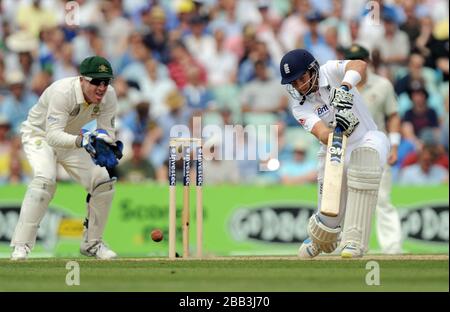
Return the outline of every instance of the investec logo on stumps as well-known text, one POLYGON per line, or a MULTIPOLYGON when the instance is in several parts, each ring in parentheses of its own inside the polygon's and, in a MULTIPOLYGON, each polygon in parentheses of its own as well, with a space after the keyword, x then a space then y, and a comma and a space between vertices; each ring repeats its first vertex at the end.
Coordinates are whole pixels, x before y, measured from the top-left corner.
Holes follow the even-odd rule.
POLYGON ((183 161, 183 183, 185 186, 189 186, 190 184, 190 154, 191 150, 190 146, 186 146, 184 150, 183 161))
POLYGON ((170 146, 169 151, 169 185, 171 186, 175 186, 176 184, 176 162, 177 154, 176 152, 177 150, 175 146, 170 146))
POLYGON ((196 179, 196 185, 198 186, 202 186, 203 182, 203 155, 202 146, 201 148, 200 146, 196 148, 197 164, 196 168, 197 172, 196 179))

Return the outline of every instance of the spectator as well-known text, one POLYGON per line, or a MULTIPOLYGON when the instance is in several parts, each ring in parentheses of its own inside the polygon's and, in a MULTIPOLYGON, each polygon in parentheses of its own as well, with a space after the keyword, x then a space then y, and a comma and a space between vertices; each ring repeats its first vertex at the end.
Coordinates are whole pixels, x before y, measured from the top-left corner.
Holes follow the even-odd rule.
POLYGON ((81 27, 77 36, 72 40, 73 50, 73 56, 75 64, 80 64, 84 58, 88 55, 105 55, 106 53, 104 49, 103 39, 100 35, 98 27, 94 25, 88 24, 87 26, 81 27))
POLYGON ((168 158, 168 148, 170 136, 177 136, 172 132, 181 126, 184 129, 190 125, 191 118, 192 114, 191 110, 187 108, 184 98, 178 90, 174 89, 166 95, 165 102, 168 108, 168 113, 158 117, 154 126, 150 127, 149 132, 144 143, 144 154, 148 156, 151 163, 155 166, 158 181, 167 179, 167 170, 164 164, 168 158))
POLYGON ((336 59, 336 54, 332 47, 329 46, 326 41, 322 34, 319 33, 319 28, 318 26, 319 22, 323 20, 323 18, 318 12, 314 12, 307 15, 306 17, 309 27, 309 31, 304 35, 303 44, 304 48, 314 54, 320 65, 324 65, 327 61, 336 59))
POLYGON ((319 27, 321 32, 325 34, 325 29, 330 28, 330 27, 334 28, 337 33, 337 41, 339 46, 345 47, 349 47, 352 43, 356 41, 357 35, 353 38, 351 38, 350 29, 350 24, 347 20, 343 18, 343 1, 339 0, 332 0, 333 9, 330 15, 320 23, 319 27))
POLYGON ((11 139, 9 135, 11 126, 9 120, 4 116, 0 114, 0 185, 7 183, 9 175, 9 171, 11 158, 12 147, 12 143, 11 139))
POLYGON ((126 18, 123 15, 122 1, 101 1, 101 11, 103 15, 103 20, 98 24, 100 32, 104 41, 105 50, 111 61, 112 66, 116 68, 119 63, 120 57, 125 51, 127 47, 128 38, 132 31, 132 26, 130 21, 126 18))
POLYGON ((395 90, 398 95, 408 91, 408 89, 412 81, 420 80, 424 80, 425 86, 429 92, 435 90, 429 90, 428 88, 436 84, 435 78, 436 74, 432 69, 424 67, 425 60, 423 56, 416 52, 414 52, 409 55, 408 66, 406 74, 395 82, 395 90))
POLYGON ((443 24, 443 31, 439 31, 438 25, 435 25, 431 17, 426 16, 421 19, 421 32, 415 43, 416 47, 425 58, 425 66, 436 69, 442 72, 443 78, 447 86, 449 78, 449 49, 448 38, 449 40, 448 31, 448 17, 447 20, 447 24, 443 24))
POLYGON ((36 96, 40 96, 51 83, 53 82, 51 73, 50 73, 46 71, 39 71, 33 78, 31 82, 31 90, 36 96))
POLYGON ((440 166, 433 164, 437 157, 436 152, 436 147, 432 145, 424 145, 419 156, 419 163, 406 167, 401 170, 400 175, 399 183, 405 185, 434 185, 444 183, 448 183, 448 171, 440 166))
POLYGON ((298 141, 294 146, 293 150, 293 154, 292 158, 281 163, 281 166, 279 172, 281 183, 287 185, 296 184, 315 183, 317 179, 317 173, 316 162, 307 160, 307 156, 308 146, 307 142, 302 141, 298 141))
POLYGON ((144 35, 143 39, 146 46, 152 51, 152 55, 159 61, 167 65, 170 60, 170 42, 169 33, 165 27, 166 21, 166 14, 163 8, 159 6, 153 6, 150 12, 149 27, 150 31, 144 35))
POLYGON ((213 56, 216 49, 214 37, 212 35, 205 31, 205 19, 198 15, 193 15, 190 19, 190 25, 191 33, 184 36, 183 42, 184 42, 191 55, 201 64, 206 67, 209 59, 213 56))
MULTIPOLYGON (((130 80, 136 82, 139 86, 143 78, 147 76, 145 65, 144 65, 147 60, 152 59, 151 51, 149 49, 142 41, 141 35, 137 34, 133 34, 130 38, 130 46, 129 50, 123 60, 125 64, 121 74, 126 80, 130 80)), ((162 75, 167 75, 167 68, 163 65, 157 67, 159 71, 160 69, 162 75)))
POLYGON ((248 57, 245 61, 240 64, 238 71, 238 83, 241 85, 247 84, 256 77, 255 69, 255 65, 257 61, 262 61, 266 66, 268 71, 268 75, 273 78, 279 77, 278 65, 276 65, 267 50, 267 46, 264 42, 260 41, 256 41, 254 45, 252 46, 248 57))
POLYGON ((32 106, 36 104, 38 100, 37 96, 26 89, 25 84, 25 77, 23 73, 19 71, 8 72, 7 81, 9 87, 10 93, 4 100, 2 105, 0 107, 0 114, 3 114, 10 121, 13 133, 18 135, 22 122, 27 119, 28 112, 32 106))
POLYGON ((235 184, 239 183, 240 179, 239 174, 239 168, 236 160, 231 160, 223 159, 223 148, 224 144, 221 139, 210 138, 212 139, 206 141, 209 147, 207 152, 211 155, 220 155, 217 157, 212 157, 212 159, 206 159, 203 164, 204 164, 204 172, 205 184, 209 185, 228 184, 235 184))
POLYGON ((362 15, 359 19, 358 43, 371 51, 378 45, 385 35, 385 23, 380 22, 380 16, 382 19, 387 18, 393 23, 400 23, 400 17, 394 6, 387 3, 389 1, 381 0, 374 0, 370 2, 364 1, 366 2, 363 6, 364 10, 362 15))
POLYGON ((420 145, 421 136, 424 135, 424 130, 432 130, 434 138, 438 138, 439 124, 436 112, 432 108, 428 107, 427 101, 428 99, 428 93, 423 85, 419 83, 414 83, 410 86, 409 93, 410 97, 413 103, 413 108, 407 111, 404 116, 402 122, 402 133, 405 138, 420 145))
POLYGON ((201 73, 199 68, 193 67, 188 70, 187 75, 188 83, 183 89, 182 93, 186 99, 187 105, 189 108, 193 110, 195 115, 198 115, 209 110, 212 110, 216 105, 213 93, 211 91, 201 80, 201 73))
POLYGON ((144 63, 146 72, 140 78, 139 83, 144 97, 150 100, 152 104, 150 113, 155 119, 162 115, 168 113, 168 109, 165 103, 165 98, 176 86, 175 82, 167 75, 167 68, 165 65, 153 58, 149 58, 144 63))
POLYGON ((43 8, 41 0, 33 0, 32 3, 20 6, 17 15, 16 20, 19 26, 34 36, 37 37, 40 31, 43 27, 54 26, 57 24, 56 15, 54 11, 43 8))
POLYGON ((124 79, 124 77, 118 76, 114 81, 113 85, 116 92, 117 97, 118 101, 118 108, 117 117, 122 118, 130 112, 134 107, 134 103, 139 100, 142 96, 138 89, 135 88, 132 83, 129 84, 127 80, 124 79))
POLYGON ((242 112, 255 114, 270 113, 276 114, 285 110, 288 102, 288 98, 285 93, 286 93, 283 87, 279 85, 279 81, 271 76, 268 69, 263 61, 257 61, 254 66, 254 70, 257 78, 243 87, 241 94, 242 112))
POLYGON ((416 6, 416 0, 404 0, 403 3, 403 8, 405 15, 406 19, 404 23, 400 25, 400 30, 404 31, 408 36, 412 53, 415 41, 418 37, 420 33, 420 21, 415 12, 416 6))
POLYGON ((206 61, 205 65, 208 72, 208 84, 213 87, 220 87, 226 85, 234 84, 236 82, 237 68, 237 57, 231 52, 225 49, 225 36, 224 31, 220 29, 216 29, 214 32, 215 46, 214 44, 215 49, 210 59, 206 61))
POLYGON ((3 59, 3 57, 0 51, 0 102, 2 101, 3 97, 3 96, 7 95, 8 91, 8 86, 6 80, 6 72, 5 65, 3 59))
POLYGON ((134 138, 133 136, 134 141, 138 141, 143 142, 148 131, 151 121, 149 112, 150 110, 150 103, 142 99, 137 98, 139 99, 136 101, 134 109, 127 114, 123 117, 123 124, 129 129, 133 132, 134 138))
POLYGON ((397 17, 392 13, 385 11, 382 16, 384 28, 384 35, 380 40, 376 42, 375 47, 379 52, 383 63, 386 65, 387 69, 386 76, 391 79, 393 73, 400 67, 406 65, 410 48, 408 35, 398 28, 397 17))
POLYGON ((283 47, 281 42, 278 36, 281 24, 281 20, 276 12, 270 5, 270 1, 264 0, 258 0, 258 10, 261 17, 261 22, 256 25, 256 34, 258 39, 266 43, 267 46, 272 59, 278 64, 283 55, 283 47))
POLYGON ((28 89, 30 87, 32 78, 40 71, 39 64, 35 61, 33 56, 38 50, 39 41, 34 37, 28 33, 24 31, 19 31, 12 34, 6 39, 6 46, 9 52, 5 57, 5 63, 8 70, 21 70, 25 77, 25 84, 28 89))
POLYGON ((437 72, 433 69, 428 67, 424 67, 424 58, 421 54, 414 52, 409 56, 408 67, 406 74, 395 82, 395 90, 399 98, 400 112, 402 116, 408 109, 412 107, 411 99, 407 95, 410 85, 419 83, 423 84, 429 95, 428 103, 436 112, 438 116, 442 116, 444 112, 443 105, 443 98, 438 89, 440 83, 437 72))
POLYGON ((440 142, 444 149, 445 149, 446 153, 449 153, 449 96, 447 96, 445 100, 445 110, 446 112, 444 120, 441 125, 440 132, 441 139, 440 142))
POLYGON ((311 9, 311 7, 308 0, 293 0, 292 10, 288 17, 284 19, 282 23, 279 36, 285 50, 291 50, 297 48, 302 47, 304 35, 308 32, 308 25, 305 16, 311 9))
POLYGON ((54 64, 53 71, 53 76, 54 80, 57 80, 68 77, 75 76, 78 74, 78 71, 72 60, 73 60, 73 46, 69 43, 64 43, 60 48, 56 56, 56 60, 54 64))
POLYGON ((142 150, 142 142, 138 141, 134 141, 132 144, 132 158, 120 164, 118 167, 119 180, 121 181, 133 183, 139 183, 156 179, 155 170, 153 166, 145 157, 142 150))
POLYGON ((189 52, 186 47, 181 41, 176 41, 171 47, 171 60, 168 65, 169 74, 172 79, 176 84, 179 89, 181 90, 186 86, 187 82, 187 73, 189 69, 194 67, 198 68, 201 74, 200 80, 204 83, 208 82, 206 72, 203 66, 197 62, 189 52))

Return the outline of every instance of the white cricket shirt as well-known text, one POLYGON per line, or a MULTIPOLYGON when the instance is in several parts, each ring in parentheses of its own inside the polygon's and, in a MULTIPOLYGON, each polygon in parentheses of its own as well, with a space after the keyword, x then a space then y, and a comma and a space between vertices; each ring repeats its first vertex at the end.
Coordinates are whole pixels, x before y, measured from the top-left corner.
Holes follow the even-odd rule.
POLYGON ((77 137, 81 132, 81 128, 87 123, 95 119, 97 120, 97 128, 106 130, 111 137, 115 140, 115 116, 117 108, 117 96, 112 86, 108 86, 107 90, 102 100, 99 104, 88 104, 85 100, 81 89, 80 76, 61 79, 54 82, 43 92, 38 101, 31 109, 26 120, 22 125, 22 132, 31 131, 34 135, 38 135, 46 137, 46 141, 50 146, 60 148, 76 148, 75 142, 77 137))
MULTIPOLYGON (((340 87, 345 74, 345 66, 350 61, 329 61, 320 67, 319 82, 319 87, 318 91, 307 96, 303 104, 297 103, 293 105, 292 110, 293 114, 297 121, 301 124, 303 128, 310 132, 315 124, 321 120, 330 128, 335 119, 335 108, 329 105, 329 99, 330 91, 332 87, 340 87)), ((354 87, 349 91, 354 95, 352 111, 360 122, 348 139, 347 144, 350 146, 359 142, 368 131, 373 130, 377 130, 377 127, 371 116, 369 111, 357 89, 354 87)))

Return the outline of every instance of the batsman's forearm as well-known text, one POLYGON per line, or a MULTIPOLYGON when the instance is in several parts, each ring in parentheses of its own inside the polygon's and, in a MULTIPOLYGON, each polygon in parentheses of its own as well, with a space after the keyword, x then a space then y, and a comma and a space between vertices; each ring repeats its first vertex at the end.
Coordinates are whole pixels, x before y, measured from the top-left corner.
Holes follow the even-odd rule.
POLYGON ((349 90, 357 86, 360 81, 365 81, 366 79, 366 75, 367 63, 361 60, 353 60, 348 62, 345 68, 345 74, 342 81, 342 85, 343 85, 347 86, 349 90))
POLYGON ((328 138, 329 134, 333 131, 331 128, 327 127, 323 121, 320 121, 315 124, 312 129, 311 132, 320 142, 326 145, 328 144, 328 138))

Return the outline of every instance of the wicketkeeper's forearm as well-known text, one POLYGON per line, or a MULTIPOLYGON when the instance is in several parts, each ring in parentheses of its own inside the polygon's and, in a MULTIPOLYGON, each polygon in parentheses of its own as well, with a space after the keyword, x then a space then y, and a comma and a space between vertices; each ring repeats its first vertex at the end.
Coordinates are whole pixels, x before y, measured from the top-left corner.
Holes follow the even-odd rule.
POLYGON ((58 148, 71 148, 78 147, 76 143, 78 136, 69 134, 63 131, 48 131, 46 137, 47 142, 50 146, 58 148))

